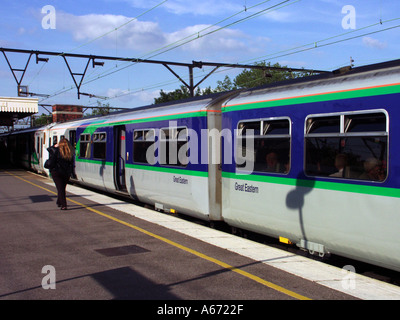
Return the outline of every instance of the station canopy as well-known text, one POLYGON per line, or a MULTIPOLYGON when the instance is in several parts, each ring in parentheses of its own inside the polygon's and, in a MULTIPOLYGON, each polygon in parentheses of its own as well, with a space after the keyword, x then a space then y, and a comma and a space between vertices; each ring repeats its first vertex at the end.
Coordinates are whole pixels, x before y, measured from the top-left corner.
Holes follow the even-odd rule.
POLYGON ((0 126, 12 126, 17 120, 25 118, 34 114, 38 113, 38 99, 32 98, 8 97, 0 97, 0 126))

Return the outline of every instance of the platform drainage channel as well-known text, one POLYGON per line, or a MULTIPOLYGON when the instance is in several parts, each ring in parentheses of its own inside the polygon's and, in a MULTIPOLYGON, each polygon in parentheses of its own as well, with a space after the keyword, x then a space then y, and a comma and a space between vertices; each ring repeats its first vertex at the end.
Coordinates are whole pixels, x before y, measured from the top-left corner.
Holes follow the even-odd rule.
POLYGON ((135 245, 129 245, 127 246, 123 246, 108 248, 94 250, 97 252, 105 256, 111 257, 114 256, 119 256, 131 254, 134 254, 148 252, 150 251, 146 249, 135 245))
POLYGON ((46 202, 50 202, 54 201, 54 198, 48 195, 39 195, 35 196, 29 196, 29 197, 32 202, 33 203, 46 202))

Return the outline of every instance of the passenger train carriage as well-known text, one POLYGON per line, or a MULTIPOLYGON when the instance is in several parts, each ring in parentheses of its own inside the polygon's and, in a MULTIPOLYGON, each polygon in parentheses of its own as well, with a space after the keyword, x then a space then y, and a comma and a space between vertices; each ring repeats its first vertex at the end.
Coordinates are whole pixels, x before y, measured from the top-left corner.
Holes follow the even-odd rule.
MULTIPOLYGON (((254 130, 254 171, 250 173, 240 170, 240 165, 223 165, 223 217, 228 224, 260 233, 288 239, 302 247, 322 255, 329 252, 350 257, 399 270, 400 265, 399 200, 399 149, 396 140, 400 136, 399 127, 400 98, 399 67, 397 63, 364 68, 341 76, 330 76, 315 80, 244 92, 223 104, 223 127, 238 128, 238 141, 243 140, 250 128, 254 130), (268 169, 266 162, 269 154, 275 154, 278 162, 276 167, 268 169), (341 170, 334 165, 339 157, 345 162, 341 170)), ((238 152, 243 152, 244 148, 238 148, 238 152)))
POLYGON ((331 253, 348 257, 400 271, 399 196, 400 176, 398 139, 400 132, 400 60, 357 68, 348 71, 297 79, 250 90, 231 92, 179 102, 139 108, 102 117, 80 120, 12 133, 8 137, 9 150, 14 160, 22 160, 36 171, 44 172, 43 163, 48 155, 46 149, 63 135, 76 146, 75 170, 74 181, 111 192, 125 194, 155 206, 159 210, 173 210, 205 220, 223 221, 231 226, 279 238, 321 256, 331 253))

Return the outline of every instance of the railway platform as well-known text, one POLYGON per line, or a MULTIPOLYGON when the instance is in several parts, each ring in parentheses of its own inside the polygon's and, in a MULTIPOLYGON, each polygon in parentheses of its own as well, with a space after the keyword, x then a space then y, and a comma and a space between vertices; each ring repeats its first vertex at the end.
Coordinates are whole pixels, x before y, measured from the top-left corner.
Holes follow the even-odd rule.
MULTIPOLYGON (((185 301, 188 308, 191 301, 207 301, 208 305, 229 304, 232 312, 241 312, 241 301, 297 300, 400 299, 400 288, 389 284, 361 276, 274 248, 158 212, 74 185, 67 185, 68 211, 59 210, 56 205, 56 190, 52 181, 37 174, 14 168, 1 168, 0 176, 0 300, 108 300, 113 299, 152 300, 152 309, 147 311, 156 314, 172 312, 186 312, 185 309, 176 309, 177 301, 185 301)), ((190 312, 201 312, 198 307, 190 312)))

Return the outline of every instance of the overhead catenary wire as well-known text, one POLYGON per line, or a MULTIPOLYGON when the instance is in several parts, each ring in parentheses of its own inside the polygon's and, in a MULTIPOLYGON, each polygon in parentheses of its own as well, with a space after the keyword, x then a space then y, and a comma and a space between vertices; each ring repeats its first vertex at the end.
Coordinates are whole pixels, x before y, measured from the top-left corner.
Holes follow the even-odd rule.
MULTIPOLYGON (((359 35, 327 43, 321 44, 317 46, 299 49, 307 45, 295 47, 296 51, 284 53, 281 52, 277 53, 279 55, 271 56, 263 56, 273 59, 302 52, 334 44, 350 40, 377 33, 382 32, 396 28, 400 27, 400 25, 389 27, 384 29, 366 33, 359 35)), ((135 89, 130 91, 132 93, 127 93, 125 92, 119 95, 112 97, 107 99, 113 99, 142 91, 143 91, 143 88, 139 89, 135 89)), ((365 27, 345 33, 347 34, 362 30, 376 25, 374 24, 369 26, 365 27)), ((318 43, 331 39, 344 35, 342 34, 335 36, 331 37, 318 41, 318 43)), ((64 90, 57 94, 61 94, 74 88, 72 86, 70 89, 64 90)), ((392 19, 384 22, 400 20, 400 18, 395 18, 397 19, 392 19)), ((170 83, 174 83, 177 81, 175 80, 170 83)), ((150 86, 149 88, 154 88, 154 86, 150 86)), ((255 58, 260 59, 261 57, 255 58)), ((293 49, 288 49, 293 51, 293 49)), ((315 42, 311 43, 314 44, 315 42)))
POLYGON ((254 61, 258 61, 266 59, 274 59, 293 54, 315 49, 334 44, 366 36, 386 31, 400 27, 400 25, 398 25, 379 30, 374 31, 351 37, 330 42, 324 44, 324 42, 347 35, 355 33, 360 31, 391 22, 400 20, 400 18, 396 18, 382 21, 360 28, 356 29, 343 33, 323 39, 322 39, 281 51, 251 59, 240 62, 243 63, 254 61))
MULTIPOLYGON (((338 43, 355 39, 361 37, 385 31, 399 27, 400 26, 389 27, 384 29, 362 34, 352 37, 331 42, 325 43, 326 41, 347 35, 356 32, 370 28, 375 26, 380 25, 398 20, 400 20, 400 18, 394 18, 376 23, 360 28, 343 33, 323 39, 282 51, 268 55, 263 56, 244 61, 237 63, 242 63, 246 62, 263 60, 267 58, 274 59, 298 53, 311 50, 338 43)), ((87 80, 87 84, 97 79, 93 80, 87 80)), ((117 72, 116 70, 111 73, 117 72)), ((219 71, 218 74, 223 71, 219 71)), ((209 32, 205 35, 210 34, 209 32)))
MULTIPOLYGON (((141 56, 138 60, 143 60, 144 58, 149 59, 170 50, 174 49, 187 43, 197 39, 198 38, 191 39, 179 44, 178 43, 194 35, 197 35, 204 30, 206 30, 220 23, 230 19, 247 10, 241 10, 235 14, 218 22, 211 26, 209 26, 200 31, 186 37, 173 43, 147 53, 141 56), (169 47, 175 44, 177 44, 175 47, 166 50, 158 53, 155 52, 169 47), (150 57, 148 55, 153 53, 156 53, 150 57)), ((201 36, 203 37, 207 35, 223 29, 234 24, 246 21, 274 8, 274 10, 281 9, 277 6, 290 2, 294 3, 302 0, 297 0, 293 2, 292 0, 285 0, 277 4, 262 10, 258 11, 250 16, 245 18, 240 19, 223 27, 218 29, 201 36)), ((100 79, 125 69, 132 66, 136 64, 131 62, 129 64, 116 70, 115 68, 111 68, 92 78, 81 83, 84 85, 100 79)), ((256 4, 247 9, 251 9, 257 7, 263 4, 271 1, 272 0, 267 0, 256 4)), ((65 90, 60 91, 62 92, 52 94, 48 97, 42 100, 43 101, 65 92, 65 90)), ((96 37, 93 41, 97 39, 96 37)), ((110 31, 108 34, 113 31, 110 31)), ((66 90, 68 91, 72 89, 66 90)), ((102 35, 105 36, 106 34, 102 35)))
MULTIPOLYGON (((228 17, 202 29, 187 36, 177 41, 160 48, 147 53, 143 56, 148 56, 148 58, 155 57, 150 54, 158 52, 157 55, 164 53, 188 43, 204 37, 211 34, 229 27, 240 23, 254 18, 266 13, 266 11, 271 11, 285 7, 287 5, 277 8, 277 7, 293 0, 286 0, 279 3, 270 7, 263 9, 247 17, 237 20, 222 27, 219 27, 204 34, 200 34, 207 30, 217 26, 221 23, 226 21, 242 13, 252 9, 261 5, 267 2, 269 2, 272 0, 268 0, 259 3, 248 8, 240 11, 228 17), (164 51, 157 52, 161 50, 164 51)), ((293 4, 302 0, 297 0, 290 3, 293 4)))
MULTIPOLYGON (((68 51, 72 52, 85 46, 114 32, 116 32, 130 23, 134 21, 157 8, 169 0, 165 0, 145 11, 135 17, 130 19, 126 22, 105 33, 98 36, 74 48, 68 51)), ((46 64, 43 64, 39 70, 30 82, 29 85, 36 79, 44 68, 45 68, 46 64)), ((117 42, 117 37, 116 40, 117 42)))
MULTIPOLYGON (((279 3, 269 7, 261 10, 249 16, 235 21, 224 26, 210 31, 205 34, 200 35, 200 32, 207 30, 213 27, 222 22, 226 21, 239 14, 250 9, 252 9, 271 0, 267 0, 259 3, 249 8, 242 10, 235 14, 201 30, 190 35, 173 43, 168 45, 152 51, 145 54, 137 59, 142 59, 145 57, 149 59, 193 41, 214 33, 221 30, 231 26, 257 17, 268 12, 280 9, 294 3, 301 1, 302 0, 284 0, 279 3), (166 49, 158 53, 156 52, 165 48, 166 49), (155 53, 152 55, 150 54, 155 53)), ((125 69, 132 66, 136 64, 131 62, 129 64, 122 67, 116 70, 115 68, 109 69, 91 79, 86 80, 81 84, 84 85, 93 82, 110 75, 125 69)), ((54 94, 49 96, 49 98, 56 96, 54 94)))
MULTIPOLYGON (((364 36, 373 34, 393 29, 400 27, 400 25, 396 25, 398 26, 389 27, 382 30, 375 31, 363 34, 348 38, 335 41, 308 48, 300 49, 296 51, 275 56, 269 58, 273 59, 285 56, 302 52, 334 44, 341 42, 352 40, 356 38, 359 38, 364 36)), ((117 95, 113 97, 107 98, 109 99, 113 99, 117 98, 131 94, 137 93, 144 90, 143 89, 143 88, 139 89, 135 89, 129 92, 125 92, 119 95, 117 95)), ((159 84, 153 86, 149 86, 148 89, 158 87, 159 84)), ((168 82, 165 84, 176 83, 176 80, 172 80, 174 81, 168 82)), ((391 19, 394 20, 399 20, 400 18, 396 18, 398 19, 391 19)), ((328 39, 332 39, 336 37, 331 37, 328 39)), ((361 28, 364 29, 366 28, 361 28)), ((298 48, 300 47, 295 47, 298 48)))
MULTIPOLYGON (((380 30, 373 31, 354 36, 325 43, 324 42, 346 35, 379 25, 380 23, 377 23, 364 27, 344 33, 306 44, 272 54, 255 58, 237 63, 242 63, 254 61, 259 61, 266 58, 271 59, 275 59, 290 55, 315 49, 339 43, 374 34, 386 31, 400 27, 400 25, 390 27, 380 30)), ((397 18, 384 21, 382 23, 392 22, 400 19, 400 18, 397 18)), ((217 71, 216 73, 226 72, 226 68, 225 70, 217 71)), ((138 92, 138 90, 132 90, 132 94, 138 92)), ((120 97, 119 95, 117 96, 111 97, 112 99, 120 97)), ((127 95, 125 92, 121 96, 127 95)), ((225 67, 228 69, 230 67, 225 67)))
MULTIPOLYGON (((277 52, 251 59, 245 61, 259 61, 266 58, 270 59, 274 59, 285 56, 291 55, 302 52, 326 46, 331 45, 342 42, 377 33, 387 31, 396 28, 400 26, 389 27, 384 29, 370 32, 355 36, 328 42, 327 41, 347 35, 379 25, 381 25, 394 21, 399 20, 400 18, 397 18, 384 21, 380 20, 380 22, 344 33, 323 39, 312 42, 299 46, 282 51, 277 52)), ((120 70, 115 70, 110 73, 105 74, 101 74, 95 78, 89 79, 83 83, 86 84, 102 78, 111 74, 119 71, 120 70)), ((131 65, 120 69, 123 70, 131 65)), ((137 90, 133 89, 132 92, 137 92, 137 90)), ((231 17, 222 20, 225 21, 231 17)), ((211 32, 217 32, 215 31, 210 31, 208 34, 211 32)), ((267 10, 264 9, 258 12, 267 10)), ((191 39, 190 42, 196 39, 191 39)), ((262 3, 268 2, 267 0, 262 3)), ((284 1, 285 4, 288 1, 284 1)), ((238 13, 232 16, 240 14, 238 13)), ((222 70, 218 72, 223 72, 222 70)), ((239 21, 244 19, 240 19, 239 21)), ((229 25, 225 26, 225 28, 229 25)), ((122 95, 126 95, 125 93, 122 95)), ((211 26, 207 27, 210 28, 211 26)), ((174 43, 178 44, 177 42, 174 43)))
MULTIPOLYGON (((225 26, 209 32, 201 36, 200 33, 211 28, 216 26, 222 22, 226 21, 239 14, 243 13, 246 10, 242 10, 212 25, 208 26, 181 39, 167 45, 146 53, 139 57, 138 59, 150 59, 156 56, 169 51, 177 48, 195 40, 197 40, 211 34, 226 28, 231 25, 239 23, 238 21, 244 22, 246 18, 246 20, 250 19, 249 17, 236 21, 225 26)), ((123 70, 133 66, 137 63, 125 62, 123 66, 118 69, 113 67, 104 71, 95 77, 94 77, 83 82, 83 85, 98 80, 102 78, 123 70)), ((278 4, 265 9, 259 11, 252 15, 252 16, 261 14, 260 13, 275 7, 281 4, 293 0, 286 0, 278 4)), ((272 0, 266 0, 255 5, 247 9, 251 9, 271 1, 272 0)), ((302 1, 300 0, 296 0, 295 2, 302 1)))

